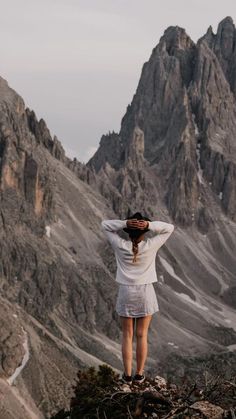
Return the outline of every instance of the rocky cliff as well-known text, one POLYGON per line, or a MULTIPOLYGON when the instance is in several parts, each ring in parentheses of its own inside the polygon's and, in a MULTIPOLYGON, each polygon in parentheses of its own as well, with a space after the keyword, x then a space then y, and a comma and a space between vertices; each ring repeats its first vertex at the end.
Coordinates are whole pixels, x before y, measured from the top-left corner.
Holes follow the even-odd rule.
MULTIPOLYGON (((23 100, 1 77, 0 82, 0 193, 0 286, 2 299, 0 306, 1 327, 0 332, 0 378, 7 380, 14 376, 13 385, 17 380, 19 393, 14 394, 16 409, 22 397, 27 398, 26 409, 22 408, 22 418, 26 419, 29 412, 37 412, 36 406, 32 405, 33 401, 46 416, 52 408, 65 402, 67 391, 66 387, 70 382, 76 367, 91 364, 98 364, 102 359, 119 368, 120 360, 105 345, 103 335, 115 339, 119 334, 119 328, 113 312, 113 303, 115 292, 111 279, 111 274, 98 254, 98 249, 104 241, 103 234, 100 230, 100 222, 104 215, 115 217, 102 196, 94 191, 86 182, 93 180, 93 172, 77 161, 68 159, 61 144, 56 138, 52 138, 44 120, 38 121, 33 111, 26 108, 23 100), (29 353, 29 359, 19 375, 14 373, 21 364, 25 355, 24 340, 25 333, 27 338, 29 353), (78 175, 86 181, 79 180, 78 175)), ((4 397, 0 400, 0 412, 4 412, 5 418, 14 416, 3 403, 4 397)))
MULTIPOLYGON (((177 375, 185 374, 185 363, 181 364, 181 356, 185 357, 208 353, 235 353, 236 335, 235 187, 235 163, 236 103, 233 76, 235 51, 234 46, 235 28, 231 19, 227 18, 219 24, 217 36, 210 30, 195 44, 181 27, 169 27, 153 50, 149 61, 144 64, 137 90, 122 120, 120 133, 112 132, 101 137, 99 149, 86 165, 66 157, 61 141, 52 136, 44 120, 38 120, 34 112, 26 107, 22 98, 0 77, 0 285, 1 293, 0 366, 3 394, 9 394, 16 406, 22 405, 22 418, 48 416, 65 405, 76 368, 106 362, 118 370, 122 369, 120 345, 120 322, 115 310, 116 291, 114 255, 101 230, 100 223, 102 219, 124 217, 137 210, 144 211, 150 218, 175 222, 175 233, 157 254, 158 281, 155 285, 161 312, 153 317, 149 337, 149 356, 146 369, 161 374, 168 374, 164 367, 169 365, 168 356, 179 355, 177 375)), ((0 410, 9 418, 15 417, 4 397, 0 401, 0 410)))

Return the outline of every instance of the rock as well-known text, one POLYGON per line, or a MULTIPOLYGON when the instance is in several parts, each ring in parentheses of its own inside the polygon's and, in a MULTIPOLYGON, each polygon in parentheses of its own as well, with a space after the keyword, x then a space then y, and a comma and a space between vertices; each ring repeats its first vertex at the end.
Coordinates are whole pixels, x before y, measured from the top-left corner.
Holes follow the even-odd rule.
POLYGON ((82 163, 81 163, 75 158, 72 160, 67 157, 66 158, 66 165, 69 169, 75 173, 78 178, 97 189, 98 189, 96 176, 95 172, 93 168, 90 169, 89 167, 82 163))
POLYGON ((21 363, 25 352, 23 347, 24 337, 21 326, 18 321, 16 322, 10 312, 7 310, 5 305, 1 304, 0 311, 1 316, 0 317, 0 375, 1 378, 9 378, 13 374, 16 369, 21 363))
POLYGON ((166 388, 167 384, 165 379, 163 377, 156 375, 158 376, 155 376, 154 380, 157 385, 160 389, 165 388, 166 388))
POLYGON ((221 419, 223 418, 224 410, 219 406, 217 406, 207 401, 198 401, 193 404, 189 407, 197 411, 199 411, 203 414, 205 418, 214 419, 221 419))
POLYGON ((152 402, 152 403, 156 403, 166 405, 171 405, 171 402, 163 395, 160 392, 156 391, 144 391, 143 394, 143 398, 152 402))
POLYGON ((209 46, 214 52, 216 56, 220 63, 226 78, 234 95, 236 96, 236 78, 235 74, 236 64, 236 58, 234 48, 236 37, 236 29, 233 20, 229 15, 219 23, 216 34, 211 33, 211 35, 208 33, 202 38, 207 42, 209 46))
POLYGON ((131 392, 131 389, 129 385, 127 384, 122 384, 120 387, 121 390, 127 393, 131 392))
POLYGON ((65 155, 65 151, 61 143, 55 134, 52 139, 52 137, 50 132, 43 118, 38 121, 34 111, 33 111, 28 108, 26 108, 25 112, 27 119, 29 131, 30 130, 38 144, 40 144, 44 147, 50 152, 53 157, 62 162, 71 170, 82 180, 96 187, 96 182, 93 170, 91 170, 84 164, 80 163, 75 157, 73 160, 69 158, 65 155))
POLYGON ((123 158, 124 160, 124 155, 125 151, 120 136, 114 132, 102 136, 99 145, 100 151, 99 153, 95 152, 94 156, 88 162, 86 166, 92 168, 94 168, 97 173, 100 169, 107 163, 113 168, 118 169, 117 162, 121 163, 123 158))

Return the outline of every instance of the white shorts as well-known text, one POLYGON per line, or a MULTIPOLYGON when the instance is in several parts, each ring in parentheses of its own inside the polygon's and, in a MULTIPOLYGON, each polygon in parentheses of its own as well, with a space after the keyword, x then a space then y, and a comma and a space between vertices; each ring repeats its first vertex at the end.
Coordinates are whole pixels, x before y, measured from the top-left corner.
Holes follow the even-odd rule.
POLYGON ((143 317, 154 313, 159 311, 159 307, 153 283, 148 283, 150 284, 132 285, 119 284, 119 287, 116 304, 116 311, 120 316, 129 317, 143 317))

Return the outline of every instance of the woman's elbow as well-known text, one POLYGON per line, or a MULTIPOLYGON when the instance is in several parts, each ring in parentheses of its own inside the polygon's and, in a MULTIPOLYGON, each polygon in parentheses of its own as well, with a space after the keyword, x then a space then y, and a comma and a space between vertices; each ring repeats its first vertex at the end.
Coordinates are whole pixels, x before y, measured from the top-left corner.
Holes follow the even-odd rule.
POLYGON ((111 231, 111 226, 110 228, 109 220, 102 220, 100 226, 101 224, 101 228, 104 230, 102 231, 111 231))
POLYGON ((106 227, 106 220, 102 220, 100 224, 102 229, 105 229, 106 227))
POLYGON ((170 223, 170 227, 169 228, 171 233, 174 231, 175 227, 175 225, 170 223))

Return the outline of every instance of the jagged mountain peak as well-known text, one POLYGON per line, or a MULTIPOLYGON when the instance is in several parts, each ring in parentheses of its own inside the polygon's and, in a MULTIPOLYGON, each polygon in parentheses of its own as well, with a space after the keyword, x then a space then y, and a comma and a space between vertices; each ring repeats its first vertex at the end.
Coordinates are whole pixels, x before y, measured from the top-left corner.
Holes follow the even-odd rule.
POLYGON ((235 25, 233 20, 232 17, 228 16, 225 17, 225 18, 221 20, 217 26, 217 29, 215 34, 212 27, 212 25, 209 26, 206 33, 203 37, 211 35, 213 35, 215 38, 216 36, 221 37, 222 35, 222 33, 227 34, 227 31, 229 31, 229 33, 233 33, 235 30, 235 25))
POLYGON ((16 113, 21 115, 24 111, 25 109, 25 105, 24 101, 21 96, 16 93, 9 85, 7 81, 2 77, 0 75, 0 102, 1 108, 7 111, 7 106, 9 110, 10 109, 14 109, 16 113))
POLYGON ((209 34, 213 33, 213 30, 212 25, 210 25, 207 30, 207 34, 209 34))
POLYGON ((216 33, 213 32, 213 29, 211 25, 208 28, 206 34, 201 38, 207 38, 211 40, 211 38, 218 38, 218 42, 222 37, 234 37, 235 27, 234 21, 233 21, 232 17, 228 16, 227 16, 219 22, 216 33))
POLYGON ((218 60, 228 83, 232 92, 236 99, 236 29, 233 20, 230 16, 227 16, 219 23, 216 34, 208 30, 207 33, 200 39, 204 39, 207 43, 209 47, 214 53, 218 60))
POLYGON ((218 28, 221 28, 226 26, 231 25, 235 27, 233 19, 231 16, 227 16, 221 20, 218 25, 218 28))
POLYGON ((173 50, 177 49, 182 50, 190 48, 194 46, 194 43, 186 32, 187 31, 183 28, 178 26, 169 26, 164 32, 164 33, 160 40, 160 46, 164 41, 166 44, 166 49, 170 55, 173 55, 173 50))
POLYGON ((217 29, 216 40, 215 50, 217 51, 217 49, 221 50, 222 56, 226 59, 230 58, 235 48, 236 32, 234 23, 232 18, 230 17, 226 17, 226 18, 222 20, 219 24, 217 29))
MULTIPOLYGON (((234 177, 235 142, 236 128, 236 103, 231 91, 236 89, 235 67, 236 61, 233 57, 234 40, 227 29, 232 23, 232 18, 225 18, 219 25, 222 31, 214 35, 211 26, 205 35, 195 44, 182 27, 170 25, 165 31, 158 44, 153 50, 149 60, 143 66, 137 89, 125 115, 122 119, 120 133, 106 138, 106 146, 100 145, 95 156, 90 159, 89 166, 98 172, 108 161, 117 174, 117 183, 120 193, 129 190, 121 185, 127 184, 127 171, 125 179, 121 177, 125 167, 138 167, 144 174, 149 166, 152 170, 152 187, 147 188, 149 196, 143 200, 149 208, 150 191, 159 187, 166 192, 163 199, 167 206, 169 213, 175 221, 185 225, 196 224, 199 228, 208 229, 214 222, 217 213, 223 210, 232 218, 236 217, 236 213, 233 209, 235 186, 229 185, 234 177), (134 140, 138 128, 142 133, 142 160, 137 145, 134 140), (206 204, 212 194, 217 203, 211 207, 206 204), (217 46, 219 44, 220 52, 217 57, 217 46), (223 57, 229 57, 227 61, 228 68, 223 57)), ((138 198, 134 195, 132 199, 139 205, 138 198)), ((137 188, 143 189, 138 179, 137 188)), ((112 183, 116 177, 113 171, 112 183)), ((110 178, 108 173, 106 181, 110 178)))

